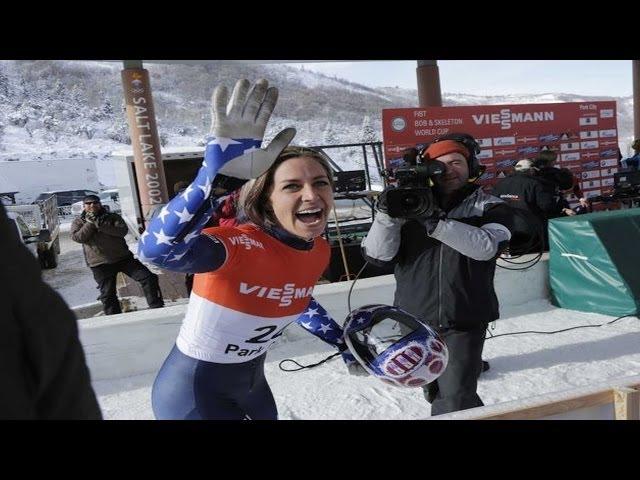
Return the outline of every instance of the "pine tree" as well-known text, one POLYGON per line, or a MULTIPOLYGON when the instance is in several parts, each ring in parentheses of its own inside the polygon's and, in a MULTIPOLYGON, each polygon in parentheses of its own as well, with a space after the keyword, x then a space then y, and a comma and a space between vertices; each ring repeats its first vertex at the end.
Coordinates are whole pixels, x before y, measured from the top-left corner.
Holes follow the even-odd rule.
POLYGON ((114 113, 113 107, 111 103, 108 98, 106 98, 103 105, 102 109, 104 114, 107 116, 112 116, 114 113))
POLYGON ((378 142, 378 137, 377 132, 372 128, 370 117, 365 114, 362 125, 362 131, 361 140, 363 143, 378 142))
POLYGON ((0 73, 0 98, 7 100, 10 96, 10 84, 9 79, 6 75, 1 72, 0 73))
POLYGON ((323 133, 322 141, 323 145, 334 145, 339 143, 334 129, 331 123, 331 121, 327 121, 327 123, 323 133))

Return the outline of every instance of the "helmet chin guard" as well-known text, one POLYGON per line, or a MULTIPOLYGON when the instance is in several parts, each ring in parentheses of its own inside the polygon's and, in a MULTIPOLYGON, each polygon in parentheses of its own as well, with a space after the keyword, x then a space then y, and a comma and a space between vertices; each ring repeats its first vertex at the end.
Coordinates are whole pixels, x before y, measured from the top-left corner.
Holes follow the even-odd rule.
POLYGON ((404 387, 421 387, 436 380, 445 370, 448 359, 448 351, 444 342, 437 333, 422 320, 394 306, 376 304, 364 306, 353 311, 348 315, 344 325, 344 335, 345 343, 353 355, 366 371, 388 384, 404 387))

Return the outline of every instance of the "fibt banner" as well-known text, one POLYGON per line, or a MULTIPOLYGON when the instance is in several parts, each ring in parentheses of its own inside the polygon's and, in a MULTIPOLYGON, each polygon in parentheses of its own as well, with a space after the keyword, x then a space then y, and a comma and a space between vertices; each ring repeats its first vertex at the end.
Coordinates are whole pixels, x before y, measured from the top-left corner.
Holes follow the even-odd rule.
POLYGON ((478 159, 487 168, 479 183, 488 186, 493 185, 496 180, 512 172, 516 162, 522 159, 534 159, 541 150, 550 149, 558 153, 556 166, 566 168, 573 171, 586 197, 609 192, 613 186, 613 175, 618 170, 618 151, 616 103, 612 101, 593 102, 447 107, 383 109, 383 133, 385 162, 387 167, 394 168, 403 162, 403 150, 414 147, 420 149, 437 137, 445 134, 459 132, 469 133, 476 138, 482 149, 478 159))

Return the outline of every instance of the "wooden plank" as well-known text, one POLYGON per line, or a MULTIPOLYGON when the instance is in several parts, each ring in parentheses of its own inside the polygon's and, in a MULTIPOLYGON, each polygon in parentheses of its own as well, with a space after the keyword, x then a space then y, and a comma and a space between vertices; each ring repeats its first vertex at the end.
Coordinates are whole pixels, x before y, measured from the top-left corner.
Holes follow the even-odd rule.
POLYGON ((477 419, 488 420, 519 420, 538 419, 571 411, 580 409, 609 404, 614 402, 614 397, 612 389, 603 391, 565 400, 561 400, 507 412, 480 417, 477 419))
POLYGON ((621 387, 614 389, 614 395, 615 417, 616 420, 640 420, 640 391, 633 388, 621 387))

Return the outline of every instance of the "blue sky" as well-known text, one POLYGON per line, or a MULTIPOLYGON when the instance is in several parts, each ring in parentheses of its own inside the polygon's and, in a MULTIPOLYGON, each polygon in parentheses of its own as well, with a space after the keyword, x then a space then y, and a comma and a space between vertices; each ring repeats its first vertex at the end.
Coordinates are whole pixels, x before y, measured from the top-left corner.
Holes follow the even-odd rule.
MULTIPOLYGON (((570 93, 583 95, 622 96, 632 96, 632 79, 631 60, 529 60, 525 61, 505 60, 476 60, 460 61, 438 60, 442 91, 448 93, 461 93, 481 95, 555 93, 570 93)), ((318 63, 296 64, 292 66, 304 65, 305 69, 314 70, 330 75, 334 75, 351 81, 373 87, 384 86, 397 86, 405 88, 416 88, 416 61, 351 61, 318 63)))

